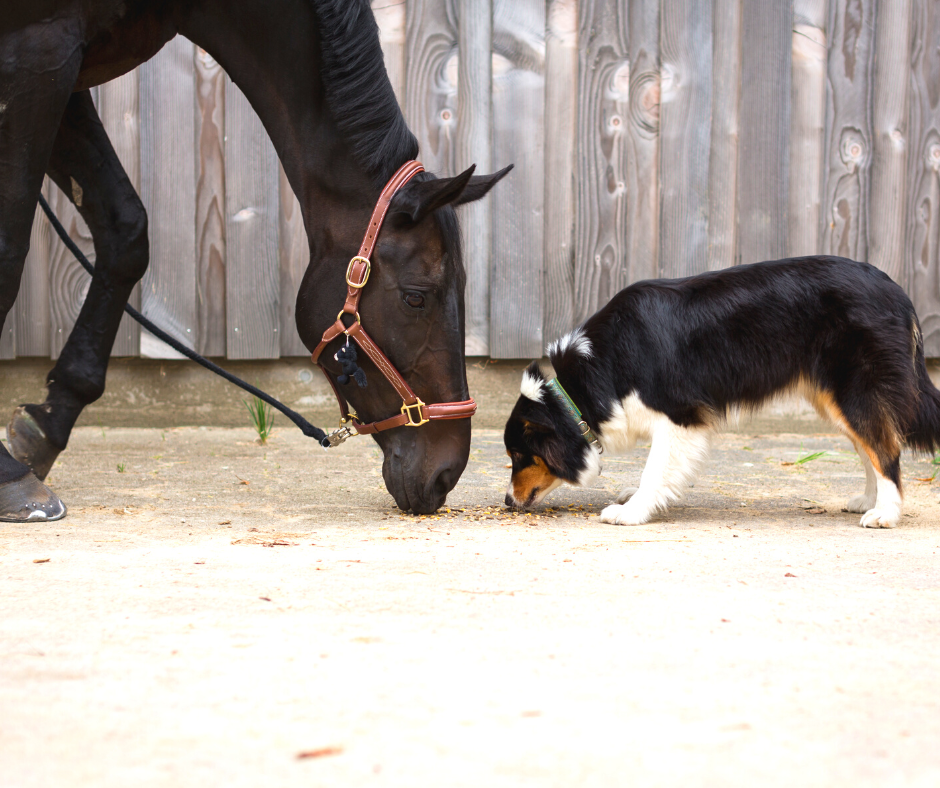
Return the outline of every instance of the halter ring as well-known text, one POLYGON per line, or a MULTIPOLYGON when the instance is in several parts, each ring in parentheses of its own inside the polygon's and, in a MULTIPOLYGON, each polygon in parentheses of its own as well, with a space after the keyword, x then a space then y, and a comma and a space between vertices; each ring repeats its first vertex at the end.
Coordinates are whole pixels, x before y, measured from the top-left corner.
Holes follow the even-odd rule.
MULTIPOLYGON (((349 314, 344 309, 339 312, 337 317, 337 321, 341 321, 342 316, 345 314, 349 314)), ((355 319, 357 323, 361 325, 361 319, 358 310, 355 314, 355 319)), ((348 336, 348 328, 344 331, 348 336)))

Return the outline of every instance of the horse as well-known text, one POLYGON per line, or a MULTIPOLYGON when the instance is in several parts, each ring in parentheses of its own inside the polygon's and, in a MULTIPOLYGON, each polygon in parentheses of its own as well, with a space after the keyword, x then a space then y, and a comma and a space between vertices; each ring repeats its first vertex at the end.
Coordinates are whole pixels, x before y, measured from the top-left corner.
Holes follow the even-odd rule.
MULTIPOLYGON (((0 19, 0 328, 17 295, 44 172, 69 196, 76 182, 84 195, 74 203, 92 233, 97 260, 94 275, 75 326, 48 377, 46 401, 18 408, 8 429, 10 452, 0 444, 0 521, 53 520, 65 515, 65 506, 43 482, 83 408, 103 395, 108 361, 125 303, 150 262, 146 211, 117 158, 94 107, 89 89, 122 75, 154 56, 170 40, 181 34, 209 53, 238 85, 262 121, 299 201, 310 248, 310 262, 298 292, 296 318, 301 340, 313 351, 347 293, 347 263, 354 256, 383 186, 403 164, 418 157, 418 143, 404 119, 386 73, 376 23, 366 0, 3 0, 0 19)), ((373 338, 425 403, 469 400, 464 354, 464 273, 455 207, 483 197, 511 168, 489 175, 473 175, 473 167, 454 178, 418 173, 392 199, 371 263, 371 286, 362 292, 359 311, 373 338)), ((384 453, 383 474, 387 488, 401 510, 427 514, 438 509, 458 480, 469 458, 470 422, 465 418, 386 430, 373 436, 384 453)), ((343 387, 343 393, 363 421, 383 420, 401 409, 400 398, 367 357, 360 364, 371 375, 369 388, 343 387)), ((323 366, 332 377, 342 372, 332 353, 341 346, 342 335, 323 356, 323 366)))

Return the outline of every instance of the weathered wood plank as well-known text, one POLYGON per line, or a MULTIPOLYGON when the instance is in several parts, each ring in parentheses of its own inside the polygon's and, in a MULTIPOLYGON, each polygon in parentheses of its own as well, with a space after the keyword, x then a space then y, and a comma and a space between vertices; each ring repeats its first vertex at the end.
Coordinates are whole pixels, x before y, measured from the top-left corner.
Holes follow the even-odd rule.
MULTIPOLYGON (((577 113, 578 60, 578 0, 550 0, 547 7, 545 119, 545 154, 544 291, 543 340, 547 344, 568 332, 574 325, 574 190, 577 113)), ((515 177, 526 177, 519 172, 515 177)))
POLYGON ((227 357, 231 359, 279 358, 280 353, 280 298, 278 232, 279 190, 279 164, 274 148, 259 119, 239 88, 226 78, 225 107, 226 286, 227 333, 226 338, 227 357))
POLYGON ((825 154, 821 230, 823 252, 859 260, 868 260, 868 222, 869 218, 872 135, 870 115, 872 56, 875 0, 831 0, 828 28, 826 150, 825 154))
POLYGON ((887 273, 903 287, 907 285, 907 272, 904 265, 904 230, 906 226, 907 171, 910 71, 910 33, 911 0, 891 0, 891 3, 878 2, 875 17, 875 45, 873 83, 873 143, 869 262, 887 273))
POLYGON ((409 0, 406 7, 406 85, 405 115, 411 129, 419 139, 421 150, 421 160, 428 171, 443 175, 455 175, 455 137, 457 122, 458 86, 457 22, 453 15, 453 4, 432 0, 409 0))
POLYGON ((389 2, 389 0, 372 0, 371 4, 379 29, 380 41, 386 69, 391 84, 401 107, 405 107, 405 30, 406 20, 405 1, 389 2))
MULTIPOLYGON (((626 10, 618 0, 582 0, 579 4, 579 56, 577 150, 574 323, 583 322, 628 282, 628 181, 631 171, 628 126, 631 122, 631 107, 628 20, 626 10)), ((648 111, 641 114, 647 135, 655 134, 657 125, 648 111)), ((638 101, 632 105, 641 110, 644 106, 638 101)), ((648 80, 636 88, 648 87, 648 80)))
POLYGON ((490 298, 490 355, 495 358, 522 358, 541 357, 543 351, 542 328, 544 157, 544 101, 545 5, 543 0, 495 0, 493 11, 493 106, 494 158, 501 162, 514 162, 524 177, 508 177, 493 194, 493 237, 494 249, 490 298))
MULTIPOLYGON (((141 160, 141 197, 149 215, 151 263, 142 283, 142 312, 170 335, 190 348, 195 346, 197 325, 196 302, 195 180, 195 97, 192 43, 178 36, 140 68, 141 160)), ((157 358, 179 358, 179 354, 145 331, 141 331, 141 356, 157 358)))
POLYGON ((707 270, 708 169, 709 165, 712 82, 712 31, 711 0, 662 0, 661 57, 662 61, 660 150, 661 154, 662 211, 660 219, 660 254, 662 275, 670 278, 688 276, 707 270))
MULTIPOLYGON (((49 276, 50 356, 54 359, 58 358, 73 328, 91 283, 91 278, 57 236, 53 235, 51 241, 48 272, 49 276)), ((96 259, 92 236, 89 229, 70 199, 54 184, 50 183, 48 203, 72 239, 93 265, 96 259)))
POLYGON ((196 47, 194 67, 196 101, 195 130, 197 143, 196 154, 196 192, 195 196, 197 315, 196 349, 203 355, 220 357, 226 354, 226 293, 225 144, 225 73, 219 64, 204 50, 196 47))
MULTIPOLYGON (((455 139, 455 170, 459 172, 476 163, 478 175, 492 171, 492 71, 493 13, 492 0, 457 0, 456 4, 459 27, 458 89, 457 120, 455 139)), ((493 237, 492 218, 494 205, 492 196, 460 208, 464 261, 467 277, 465 296, 466 312, 466 336, 465 347, 467 355, 488 355, 490 326, 490 272, 493 237)))
POLYGON ((734 264, 736 260, 737 213, 736 208, 739 133, 742 33, 742 0, 714 0, 713 13, 713 89, 709 175, 708 231, 709 242, 707 266, 709 270, 723 269, 734 264))
POLYGON ((820 251, 820 235, 823 166, 825 143, 826 95, 826 27, 828 20, 828 0, 794 0, 794 9, 792 43, 792 109, 790 127, 790 154, 788 220, 788 256, 817 255, 820 251))
POLYGON ((792 0, 743 0, 743 17, 742 79, 738 179, 738 244, 739 262, 747 263, 784 257, 786 253, 788 196, 792 29, 793 15, 792 0))
POLYGON ((930 357, 940 357, 940 80, 940 50, 936 44, 940 39, 940 6, 932 0, 913 0, 910 110, 910 190, 906 244, 909 291, 921 324, 926 355, 930 357))
MULTIPOLYGON (((138 192, 141 186, 140 165, 139 72, 135 70, 99 87, 98 109, 100 117, 117 155, 131 183, 138 192)), ((140 327, 126 314, 122 319, 112 351, 112 356, 139 356, 140 338, 140 327)), ((136 308, 140 307, 140 285, 132 291, 128 302, 136 308)))
MULTIPOLYGON (((49 265, 52 234, 52 228, 41 209, 37 206, 31 233, 30 244, 16 305, 16 356, 50 356, 50 322, 49 265)), ((48 201, 52 182, 45 180, 42 192, 48 201)))
POLYGON ((279 169, 279 198, 280 202, 279 221, 280 301, 280 353, 282 357, 295 356, 307 356, 312 350, 305 347, 298 333, 296 323, 296 300, 302 279, 309 263, 310 251, 299 202, 294 194, 284 171, 279 169))
POLYGON ((660 163, 659 148, 661 73, 660 60, 660 0, 640 0, 629 4, 629 119, 627 123, 628 157, 627 188, 629 193, 626 262, 627 280, 621 282, 614 292, 629 283, 661 275, 659 248, 660 184, 660 163))

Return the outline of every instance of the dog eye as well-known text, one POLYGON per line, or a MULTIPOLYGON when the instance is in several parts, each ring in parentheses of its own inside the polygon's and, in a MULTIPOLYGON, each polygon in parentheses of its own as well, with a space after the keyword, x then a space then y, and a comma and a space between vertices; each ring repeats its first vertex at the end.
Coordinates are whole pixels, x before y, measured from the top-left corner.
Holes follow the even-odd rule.
POLYGON ((423 309, 425 305, 425 297, 422 293, 414 291, 405 291, 402 295, 403 301, 410 307, 414 309, 423 309))

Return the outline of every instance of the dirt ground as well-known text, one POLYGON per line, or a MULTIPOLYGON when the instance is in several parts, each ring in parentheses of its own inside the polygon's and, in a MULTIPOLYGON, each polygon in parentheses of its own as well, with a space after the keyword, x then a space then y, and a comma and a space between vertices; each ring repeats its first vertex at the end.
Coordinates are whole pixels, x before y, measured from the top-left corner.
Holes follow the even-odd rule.
POLYGON ((418 518, 399 514, 381 482, 379 450, 364 437, 328 454, 281 424, 265 447, 245 428, 138 429, 82 427, 51 474, 50 484, 70 507, 68 519, 55 524, 0 525, 0 786, 36 786, 468 786, 937 786, 940 778, 940 483, 926 481, 937 467, 905 456, 906 513, 897 530, 865 531, 840 505, 863 488, 863 473, 847 442, 830 434, 727 434, 720 439, 703 476, 681 505, 650 525, 626 528, 601 524, 597 515, 619 487, 637 483, 646 451, 606 460, 604 474, 592 490, 561 489, 535 516, 513 516, 501 507, 508 475, 499 431, 476 429, 469 468, 440 515, 418 518), (792 463, 820 450, 828 454, 803 464, 792 463))

